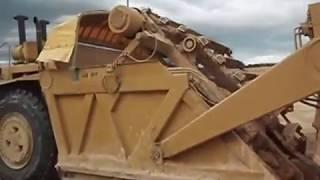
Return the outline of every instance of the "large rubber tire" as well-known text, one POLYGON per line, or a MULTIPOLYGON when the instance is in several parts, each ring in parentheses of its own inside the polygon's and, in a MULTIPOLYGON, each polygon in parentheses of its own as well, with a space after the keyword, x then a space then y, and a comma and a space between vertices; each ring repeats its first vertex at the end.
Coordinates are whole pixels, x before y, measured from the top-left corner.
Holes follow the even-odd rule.
POLYGON ((56 178, 56 172, 54 168, 55 162, 56 164, 57 151, 48 115, 46 106, 44 106, 42 99, 39 95, 20 89, 16 89, 3 97, 0 101, 0 123, 7 114, 13 113, 18 113, 22 115, 27 122, 31 130, 32 134, 33 150, 29 152, 31 156, 29 159, 27 164, 19 169, 14 169, 9 166, 0 158, 0 174, 1 180, 44 180, 56 178))

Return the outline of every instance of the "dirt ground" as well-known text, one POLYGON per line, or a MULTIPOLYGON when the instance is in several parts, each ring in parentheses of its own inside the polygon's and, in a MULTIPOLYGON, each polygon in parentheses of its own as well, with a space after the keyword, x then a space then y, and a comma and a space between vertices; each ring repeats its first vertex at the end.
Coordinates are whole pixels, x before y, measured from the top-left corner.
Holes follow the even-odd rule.
POLYGON ((312 123, 314 119, 315 115, 315 108, 310 107, 300 103, 296 103, 294 109, 295 107, 295 111, 291 113, 288 114, 288 118, 293 122, 299 123, 303 128, 303 132, 308 138, 307 148, 307 152, 305 152, 309 155, 311 155, 313 154, 316 147, 315 148, 316 136, 316 130, 312 127, 312 123))
POLYGON ((310 107, 300 103, 296 103, 294 107, 295 111, 291 113, 288 114, 288 118, 294 122, 300 123, 303 128, 303 132, 307 134, 313 134, 315 133, 315 129, 312 127, 312 123, 314 119, 315 115, 315 108, 310 107))

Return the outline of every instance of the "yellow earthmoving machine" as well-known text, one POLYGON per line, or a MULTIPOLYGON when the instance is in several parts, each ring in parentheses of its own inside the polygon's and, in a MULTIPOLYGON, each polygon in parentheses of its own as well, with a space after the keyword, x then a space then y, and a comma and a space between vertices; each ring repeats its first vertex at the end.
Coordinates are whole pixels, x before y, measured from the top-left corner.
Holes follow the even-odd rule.
MULTIPOLYGON (((47 37, 45 25, 49 22, 34 19, 37 29, 37 42, 26 42, 23 23, 27 17, 17 16, 20 28, 20 45, 13 50, 14 61, 7 67, 1 68, 0 97, 0 180, 30 180, 51 179, 74 180, 138 179, 169 180, 320 180, 320 142, 312 141, 310 146, 309 136, 304 135, 299 124, 290 121, 287 114, 294 110, 293 104, 300 101, 319 110, 320 95, 320 3, 310 5, 306 22, 294 30, 297 51, 258 77, 247 70, 245 65, 232 57, 232 51, 227 47, 217 42, 210 40, 201 34, 167 18, 159 16, 149 9, 139 9, 118 6, 109 11, 93 11, 82 14, 56 27, 47 37), (310 38, 309 43, 303 44, 302 35, 310 38)), ((317 116, 313 124, 316 130, 320 130, 320 116, 317 116)))

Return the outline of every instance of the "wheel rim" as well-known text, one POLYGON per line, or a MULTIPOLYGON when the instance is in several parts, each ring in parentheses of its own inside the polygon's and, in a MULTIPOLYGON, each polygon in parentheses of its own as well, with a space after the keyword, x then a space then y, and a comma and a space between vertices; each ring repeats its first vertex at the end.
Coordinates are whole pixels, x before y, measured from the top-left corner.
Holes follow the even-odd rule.
POLYGON ((30 160, 32 155, 33 148, 33 144, 32 131, 30 126, 24 116, 19 113, 10 113, 3 117, 0 121, 0 157, 5 164, 9 167, 13 169, 20 169, 26 166, 30 160))

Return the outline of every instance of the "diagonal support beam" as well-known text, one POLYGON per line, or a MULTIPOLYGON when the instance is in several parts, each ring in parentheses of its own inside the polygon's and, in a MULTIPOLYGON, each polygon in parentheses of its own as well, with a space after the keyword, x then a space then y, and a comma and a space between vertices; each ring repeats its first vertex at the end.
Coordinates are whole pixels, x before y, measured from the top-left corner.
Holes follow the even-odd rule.
POLYGON ((320 38, 310 41, 306 46, 287 58, 282 62, 255 80, 239 90, 200 116, 168 138, 161 142, 161 147, 164 157, 168 158, 173 156, 218 136, 224 133, 228 132, 241 125, 249 122, 288 104, 292 103, 320 90, 320 38))

